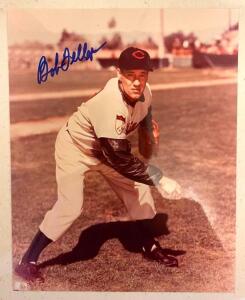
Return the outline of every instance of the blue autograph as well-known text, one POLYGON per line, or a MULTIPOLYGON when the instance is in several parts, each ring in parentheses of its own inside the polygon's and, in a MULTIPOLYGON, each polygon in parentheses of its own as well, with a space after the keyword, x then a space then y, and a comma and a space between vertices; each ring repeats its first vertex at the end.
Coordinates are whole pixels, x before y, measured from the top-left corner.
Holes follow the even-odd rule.
POLYGON ((59 66, 59 54, 57 53, 55 54, 54 67, 49 68, 47 60, 45 56, 42 56, 40 59, 37 71, 37 80, 39 84, 40 84, 47 81, 49 73, 51 77, 53 77, 59 73, 60 69, 63 71, 67 71, 69 67, 69 66, 78 61, 83 62, 81 61, 93 60, 93 54, 97 53, 106 43, 105 41, 99 48, 95 49, 92 46, 89 50, 86 42, 82 45, 80 42, 77 49, 77 51, 72 51, 72 54, 70 54, 70 50, 66 47, 63 52, 63 57, 61 62, 59 66))

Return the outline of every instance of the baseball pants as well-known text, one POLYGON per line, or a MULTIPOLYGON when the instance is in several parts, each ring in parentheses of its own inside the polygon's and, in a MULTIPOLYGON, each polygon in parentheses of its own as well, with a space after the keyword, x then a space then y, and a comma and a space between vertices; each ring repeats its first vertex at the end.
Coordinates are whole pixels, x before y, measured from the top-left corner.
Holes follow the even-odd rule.
MULTIPOLYGON (((60 131, 57 137, 55 148, 56 170, 57 192, 58 196, 55 204, 46 214, 39 228, 49 239, 56 241, 72 224, 82 213, 84 188, 84 178, 87 171, 97 171, 103 175, 112 189, 113 189, 119 198, 123 201, 132 220, 149 219, 153 218, 156 214, 156 210, 149 186, 141 183, 135 182, 123 176, 108 166, 102 163, 98 160, 83 153, 75 144, 64 126, 60 131)), ((99 195, 95 195, 96 201, 99 199, 99 195)))

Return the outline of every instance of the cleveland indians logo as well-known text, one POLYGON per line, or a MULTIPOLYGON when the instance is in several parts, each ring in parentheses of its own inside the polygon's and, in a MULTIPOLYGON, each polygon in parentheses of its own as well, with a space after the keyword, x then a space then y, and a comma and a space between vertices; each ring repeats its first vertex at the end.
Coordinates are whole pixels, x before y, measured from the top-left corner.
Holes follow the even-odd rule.
POLYGON ((145 53, 144 52, 140 50, 137 50, 133 52, 132 55, 134 57, 137 59, 141 59, 140 60, 144 58, 145 57, 145 53))
POLYGON ((115 129, 118 135, 121 135, 124 131, 125 133, 126 125, 126 117, 122 115, 116 115, 116 118, 115 129))
POLYGON ((138 124, 138 123, 130 121, 127 125, 126 121, 126 117, 122 115, 116 115, 116 118, 115 129, 118 135, 122 135, 120 134, 125 133, 127 135, 131 132, 135 130, 137 128, 138 124))
POLYGON ((138 123, 134 122, 130 122, 127 126, 126 131, 127 136, 128 134, 136 129, 138 125, 138 123))

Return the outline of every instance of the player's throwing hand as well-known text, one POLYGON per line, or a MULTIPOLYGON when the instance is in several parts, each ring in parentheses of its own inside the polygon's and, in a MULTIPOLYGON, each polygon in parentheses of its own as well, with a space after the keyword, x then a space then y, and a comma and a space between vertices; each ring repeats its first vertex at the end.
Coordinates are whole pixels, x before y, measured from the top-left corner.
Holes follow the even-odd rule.
POLYGON ((181 187, 176 181, 167 177, 163 176, 159 182, 159 183, 157 186, 157 188, 162 197, 169 199, 176 200, 181 199, 182 196, 181 187))

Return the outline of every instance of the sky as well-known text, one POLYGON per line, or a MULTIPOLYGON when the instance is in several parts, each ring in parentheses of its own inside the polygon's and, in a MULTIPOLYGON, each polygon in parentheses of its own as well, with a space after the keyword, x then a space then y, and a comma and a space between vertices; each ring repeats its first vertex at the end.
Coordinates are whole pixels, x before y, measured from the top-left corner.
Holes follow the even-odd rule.
MULTIPOLYGON (((74 32, 86 35, 94 35, 96 40, 98 35, 111 34, 115 31, 123 32, 124 41, 129 42, 133 39, 141 39, 145 36, 152 36, 156 42, 159 36, 160 28, 160 10, 151 8, 149 9, 89 9, 63 10, 41 9, 9 10, 8 17, 8 38, 9 44, 20 43, 27 40, 32 41, 34 40, 46 43, 57 43, 64 28, 70 32, 74 32), (116 26, 113 30, 108 28, 108 22, 113 16, 116 21, 116 26)), ((210 41, 219 35, 228 27, 230 14, 231 25, 239 21, 239 9, 189 9, 179 8, 177 9, 164 9, 163 18, 163 30, 165 35, 181 30, 185 33, 193 32, 198 36, 201 41, 210 41)))

